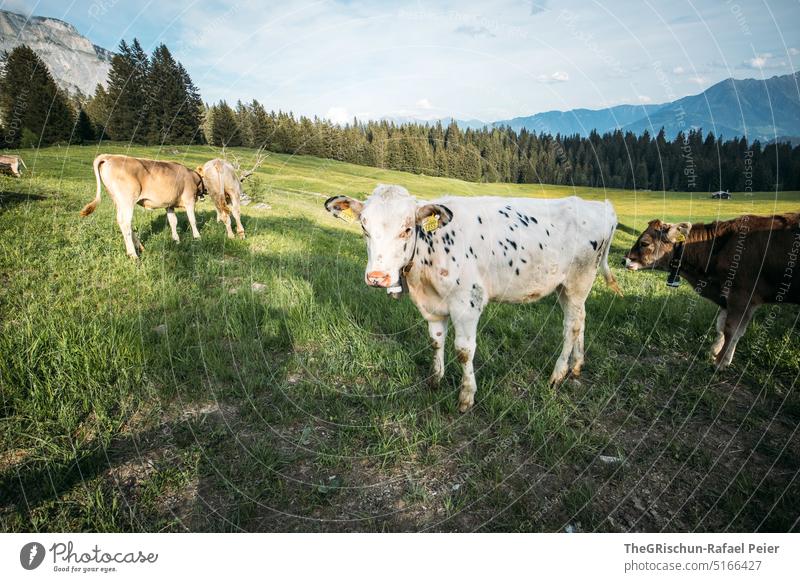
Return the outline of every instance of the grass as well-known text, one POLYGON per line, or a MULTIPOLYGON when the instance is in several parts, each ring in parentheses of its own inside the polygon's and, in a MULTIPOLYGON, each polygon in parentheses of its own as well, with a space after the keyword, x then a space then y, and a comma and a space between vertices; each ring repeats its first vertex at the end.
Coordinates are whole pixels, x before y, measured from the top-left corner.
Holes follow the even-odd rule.
MULTIPOLYGON (((482 318, 476 364, 479 387, 475 409, 462 416, 456 410, 459 370, 450 343, 445 381, 438 391, 426 387, 431 355, 424 323, 408 299, 397 302, 362 284, 365 248, 355 228, 330 218, 321 206, 325 196, 340 193, 365 195, 379 182, 402 184, 421 198, 452 194, 611 198, 622 221, 611 256, 614 266, 649 219, 713 220, 746 212, 769 213, 798 208, 800 193, 737 195, 733 201, 710 201, 707 194, 640 192, 531 185, 479 184, 374 169, 307 157, 271 156, 246 186, 255 201, 243 210, 248 239, 228 241, 208 201, 198 207, 202 241, 192 241, 184 215, 179 213, 180 246, 171 242, 164 212, 136 210, 135 225, 147 250, 138 265, 126 258, 107 193, 94 216, 82 220, 76 213, 95 193, 91 162, 98 149, 73 147, 21 152, 32 172, 21 179, 0 179, 0 531, 563 531, 566 527, 580 531, 798 531, 800 450, 798 446, 800 346, 796 306, 762 311, 742 341, 732 370, 715 374, 706 360, 716 310, 686 287, 669 291, 662 274, 615 272, 627 297, 619 300, 599 280, 587 304, 587 362, 583 378, 551 391, 545 383, 561 345, 561 313, 552 297, 530 306, 490 305, 482 318)), ((193 167, 213 156, 208 148, 157 149, 104 146, 102 150, 173 159, 193 167)), ((252 153, 239 150, 244 166, 252 153)))

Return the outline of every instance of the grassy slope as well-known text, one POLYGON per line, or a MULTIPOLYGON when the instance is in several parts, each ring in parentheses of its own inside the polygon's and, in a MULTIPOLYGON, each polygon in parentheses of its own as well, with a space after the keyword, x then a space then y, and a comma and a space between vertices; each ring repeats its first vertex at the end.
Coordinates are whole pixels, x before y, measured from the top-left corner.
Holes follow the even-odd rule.
MULTIPOLYGON (((491 305, 482 319, 477 362, 477 408, 462 417, 455 410, 459 369, 448 346, 448 372, 438 392, 425 386, 430 357, 424 323, 408 300, 396 302, 362 284, 365 250, 355 229, 329 217, 321 207, 322 196, 338 193, 365 194, 379 182, 402 183, 414 194, 430 198, 445 193, 612 198, 625 229, 616 236, 612 259, 616 263, 637 229, 654 217, 695 220, 797 209, 798 193, 763 194, 715 203, 700 195, 465 183, 307 158, 272 155, 248 185, 255 203, 245 208, 246 241, 227 241, 208 201, 198 207, 203 241, 191 241, 184 215, 178 216, 183 243, 172 244, 163 212, 136 211, 135 225, 147 250, 139 265, 127 260, 107 193, 96 215, 81 220, 76 212, 93 197, 92 147, 23 152, 34 177, 0 180, 0 530, 497 530, 552 531, 574 523, 581 530, 780 530, 797 529, 799 399, 795 388, 800 362, 796 307, 764 311, 742 341, 733 370, 715 376, 706 361, 715 310, 685 288, 668 292, 660 275, 616 272, 627 297, 620 301, 599 282, 588 301, 586 377, 552 392, 544 385, 560 346, 560 312, 552 298, 530 306, 491 305), (624 465, 603 463, 598 455, 622 456, 624 465)), ((130 154, 179 160, 192 167, 214 155, 203 147, 174 152, 135 147, 130 154)))

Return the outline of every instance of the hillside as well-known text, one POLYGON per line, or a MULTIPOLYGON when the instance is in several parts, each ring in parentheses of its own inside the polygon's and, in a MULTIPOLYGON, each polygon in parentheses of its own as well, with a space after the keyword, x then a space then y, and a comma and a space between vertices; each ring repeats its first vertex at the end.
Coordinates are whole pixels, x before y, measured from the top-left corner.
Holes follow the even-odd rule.
MULTIPOLYGON (((208 199, 196 209, 202 239, 192 241, 184 212, 177 212, 181 244, 172 242, 164 211, 136 209, 134 224, 146 249, 138 263, 125 257, 112 203, 105 192, 96 213, 82 220, 77 212, 94 194, 94 146, 21 151, 31 171, 19 180, 0 175, 0 410, 0 530, 5 531, 563 531, 568 523, 580 531, 789 531, 797 528, 799 404, 796 383, 800 350, 795 308, 783 306, 773 320, 766 309, 741 341, 733 369, 717 374, 706 362, 717 308, 695 296, 689 286, 668 289, 662 273, 630 273, 618 267, 633 230, 657 215, 695 219, 796 207, 798 193, 762 194, 721 203, 699 195, 526 185, 479 184, 375 169, 304 156, 271 155, 244 187, 254 200, 242 210, 246 240, 227 240, 208 199), (327 194, 365 195, 379 182, 401 183, 420 197, 446 193, 611 198, 623 223, 615 236, 610 261, 626 297, 617 297, 598 279, 587 303, 586 365, 580 379, 551 390, 546 381, 562 341, 561 313, 553 296, 531 305, 491 304, 481 320, 475 368, 479 385, 475 408, 463 416, 455 410, 461 370, 448 337, 446 377, 438 388, 428 387, 431 353, 425 323, 407 297, 397 301, 363 283, 366 250, 358 227, 333 219, 322 207, 327 194), (624 459, 624 472, 603 461, 603 456, 624 459)), ((167 149, 105 145, 102 151, 176 160, 193 167, 218 153, 205 147, 167 149)), ((247 167, 254 151, 230 150, 247 167)))

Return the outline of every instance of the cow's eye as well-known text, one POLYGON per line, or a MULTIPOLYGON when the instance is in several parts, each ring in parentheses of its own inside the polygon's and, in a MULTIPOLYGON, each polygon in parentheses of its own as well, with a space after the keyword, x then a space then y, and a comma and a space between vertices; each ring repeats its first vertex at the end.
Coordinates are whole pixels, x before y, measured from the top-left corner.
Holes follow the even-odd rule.
POLYGON ((650 243, 646 241, 641 241, 640 245, 642 246, 640 247, 646 248, 650 246, 650 243))
POLYGON ((401 234, 400 237, 403 238, 408 238, 412 232, 412 228, 408 227, 410 228, 406 228, 401 234))

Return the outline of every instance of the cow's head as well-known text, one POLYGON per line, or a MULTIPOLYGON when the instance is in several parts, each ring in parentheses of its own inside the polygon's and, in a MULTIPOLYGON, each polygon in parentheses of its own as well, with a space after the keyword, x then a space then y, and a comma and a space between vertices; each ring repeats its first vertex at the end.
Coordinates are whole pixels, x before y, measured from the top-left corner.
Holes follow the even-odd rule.
POLYGON ((345 196, 330 197, 325 203, 326 210, 335 216, 349 222, 359 222, 368 247, 368 260, 365 272, 365 282, 371 286, 390 288, 400 285, 401 270, 412 260, 419 228, 429 232, 445 225, 452 219, 452 213, 446 206, 418 202, 401 186, 379 185, 364 202, 345 196))
POLYGON ((203 166, 199 166, 193 171, 196 176, 196 183, 197 189, 196 194, 196 198, 202 200, 205 198, 206 190, 204 182, 204 170, 203 166))
POLYGON ((685 241, 691 229, 692 224, 687 222, 674 224, 663 223, 657 219, 650 222, 647 228, 639 237, 629 252, 625 254, 624 259, 625 267, 630 270, 650 269, 664 269, 668 267, 674 245, 679 242, 685 241))

